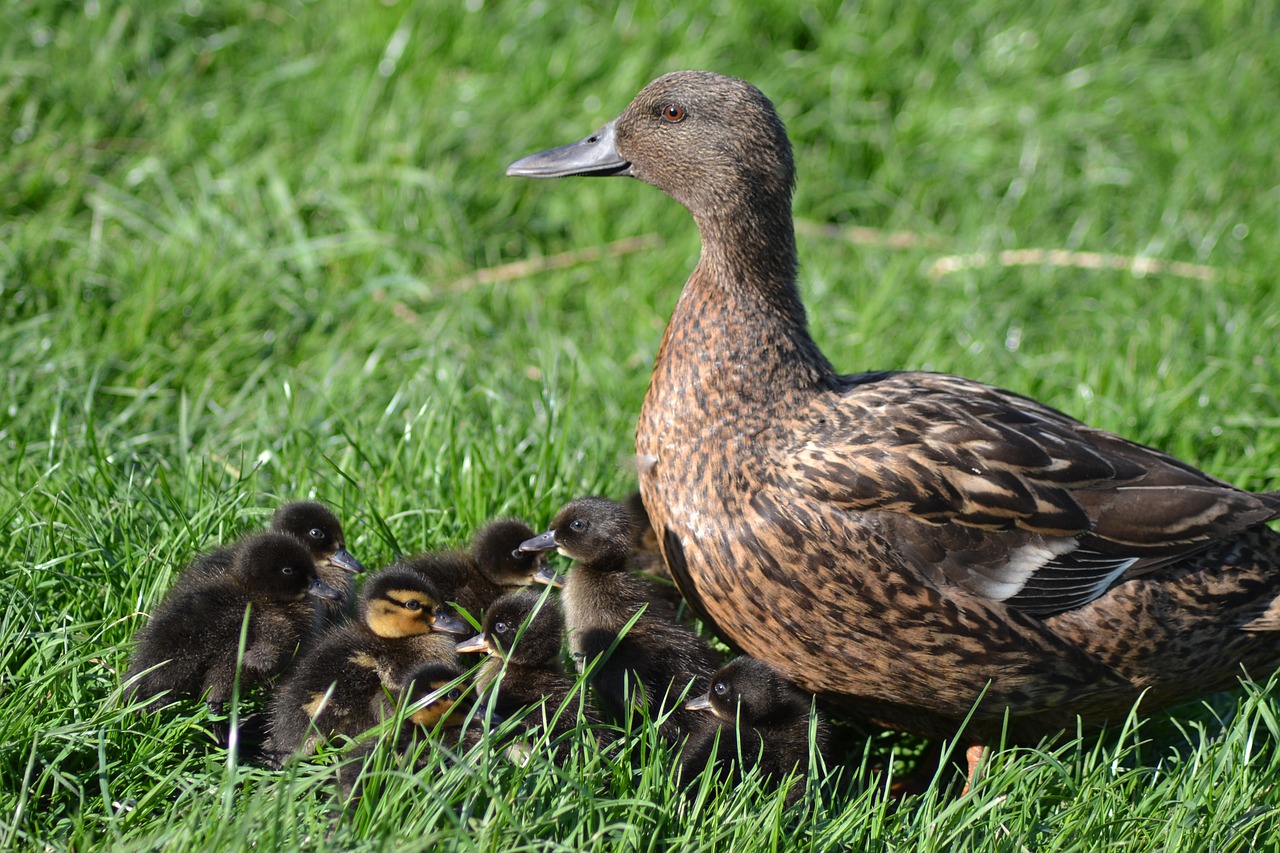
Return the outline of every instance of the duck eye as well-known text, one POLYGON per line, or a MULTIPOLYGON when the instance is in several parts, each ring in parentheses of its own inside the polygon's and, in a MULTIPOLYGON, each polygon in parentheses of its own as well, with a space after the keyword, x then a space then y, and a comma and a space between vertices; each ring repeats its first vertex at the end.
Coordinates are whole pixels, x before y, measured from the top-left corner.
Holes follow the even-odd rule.
POLYGON ((675 123, 680 122, 685 116, 685 110, 681 105, 672 103, 664 107, 662 113, 663 117, 670 122, 675 123))
POLYGON ((316 539, 324 539, 324 532, 319 528, 312 528, 308 534, 311 538, 316 539))
POLYGON ((283 575, 290 576, 296 573, 294 567, 285 565, 280 570, 283 575))
POLYGON ((729 688, 725 682, 721 681, 722 682, 716 682, 713 686, 713 690, 717 696, 725 696, 728 692, 729 688))
POLYGON ((570 523, 569 527, 572 531, 579 532, 583 532, 587 530, 589 526, 587 521, 580 519, 575 519, 570 523))
POLYGON ((403 605, 408 611, 417 611, 422 609, 422 605, 419 601, 410 599, 412 600, 405 601, 403 605))
POLYGON ((446 694, 446 698, 450 700, 456 701, 461 698, 461 689, 454 688, 446 694))
POLYGON ((495 633, 504 634, 508 631, 509 627, 507 623, 503 621, 500 621, 495 624, 494 629, 495 633))

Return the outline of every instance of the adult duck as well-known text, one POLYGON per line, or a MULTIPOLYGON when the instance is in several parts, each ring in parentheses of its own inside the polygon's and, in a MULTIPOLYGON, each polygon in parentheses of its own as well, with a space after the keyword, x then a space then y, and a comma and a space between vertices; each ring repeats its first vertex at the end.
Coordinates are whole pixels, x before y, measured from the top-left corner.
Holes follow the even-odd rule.
POLYGON ((914 371, 839 375, 811 339, 796 283, 797 264, 791 204, 794 176, 790 143, 770 100, 744 80, 686 70, 656 79, 614 120, 581 141, 522 159, 507 170, 518 176, 629 175, 656 186, 689 209, 701 232, 702 254, 666 329, 637 428, 640 488, 668 565, 684 594, 721 635, 801 687, 878 723, 934 736, 950 736, 981 696, 967 738, 979 742, 997 732, 1007 708, 1013 736, 1031 739, 1063 727, 1123 717, 1144 691, 1147 711, 1232 686, 1243 671, 1263 678, 1280 664, 1280 537, 1265 525, 1280 514, 1280 493, 1249 494, 1152 448, 1092 428, 1025 397, 958 377, 914 371))

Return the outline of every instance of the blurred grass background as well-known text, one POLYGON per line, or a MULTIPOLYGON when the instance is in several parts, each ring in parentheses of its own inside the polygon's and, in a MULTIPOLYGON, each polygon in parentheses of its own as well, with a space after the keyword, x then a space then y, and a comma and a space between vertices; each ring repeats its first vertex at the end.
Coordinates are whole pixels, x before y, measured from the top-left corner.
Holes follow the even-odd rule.
MULTIPOLYGON (((921 368, 958 373, 1037 397, 1090 423, 1162 448, 1248 489, 1280 489, 1280 171, 1280 6, 1274 2, 928 2, 587 4, 236 2, 146 4, 13 0, 0 8, 0 421, 0 658, 0 843, 49 848, 273 845, 517 849, 558 843, 575 849, 747 848, 1234 849, 1266 837, 1275 824, 1276 704, 1271 691, 1222 697, 1166 722, 1155 749, 1141 735, 999 754, 988 783, 960 801, 934 791, 895 811, 865 769, 794 822, 766 795, 738 791, 692 812, 669 790, 670 757, 658 751, 630 774, 598 756, 562 772, 494 765, 489 779, 455 769, 349 821, 329 816, 324 768, 280 776, 229 766, 193 732, 202 720, 124 717, 110 702, 133 633, 182 565, 200 550, 262 524, 279 501, 316 496, 339 508, 357 557, 375 567, 406 551, 456 544, 494 513, 519 513, 538 525, 571 496, 629 490, 632 430, 662 328, 699 248, 688 214, 655 190, 630 181, 517 182, 502 173, 517 156, 580 138, 616 114, 646 81, 673 69, 704 67, 750 79, 774 100, 797 148, 803 289, 819 344, 842 369, 921 368), (1192 274, 1087 268, 1065 261, 1008 266, 1000 252, 1053 248, 1196 266, 1192 274), (956 257, 987 259, 940 275, 956 257)), ((868 750, 911 749, 883 735, 868 750)))

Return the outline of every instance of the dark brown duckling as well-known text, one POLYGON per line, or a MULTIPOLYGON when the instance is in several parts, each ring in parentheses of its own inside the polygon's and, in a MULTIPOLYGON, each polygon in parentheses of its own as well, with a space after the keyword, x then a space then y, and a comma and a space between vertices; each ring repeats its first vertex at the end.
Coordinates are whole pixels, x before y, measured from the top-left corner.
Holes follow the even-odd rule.
MULTIPOLYGON (((461 685, 462 671, 455 662, 432 661, 422 665, 409 674, 398 696, 398 702, 407 709, 406 716, 391 737, 389 747, 396 757, 391 763, 398 769, 413 771, 424 769, 428 762, 429 753, 426 744, 442 745, 455 750, 463 750, 480 742, 478 731, 465 725, 470 703, 464 702, 465 685, 461 685)), ((379 742, 378 738, 365 738, 354 747, 337 771, 342 801, 350 808, 355 808, 362 794, 364 773, 379 742)), ((383 718, 389 719, 397 712, 390 695, 386 695, 383 718)))
POLYGON ((513 518, 499 518, 488 522, 475 534, 469 550, 427 552, 410 558, 396 565, 422 573, 434 584, 448 602, 453 602, 473 618, 480 619, 487 608, 499 597, 532 583, 534 576, 543 566, 542 554, 518 551, 523 542, 534 536, 534 530, 521 520, 513 518))
POLYGON ((312 556, 295 538, 268 532, 246 538, 234 548, 228 569, 200 581, 174 587, 136 636, 136 646, 124 678, 127 697, 149 700, 148 709, 155 709, 181 697, 203 697, 215 711, 232 696, 242 629, 247 608, 249 619, 240 669, 240 690, 245 692, 282 674, 311 634, 314 616, 308 597, 336 598, 341 595, 318 578, 312 556))
MULTIPOLYGON (((710 689, 703 695, 687 703, 685 708, 711 713, 717 725, 706 729, 690 740, 682 751, 680 769, 682 785, 690 786, 708 764, 715 764, 718 772, 726 778, 738 780, 753 767, 758 767, 765 784, 775 787, 794 772, 799 777, 786 796, 788 804, 795 802, 803 794, 810 764, 810 727, 813 696, 796 689, 766 664, 744 655, 725 665, 712 676, 710 689)), ((815 722, 813 745, 825 764, 830 758, 830 731, 820 713, 815 722)))
POLYGON ((708 644, 687 627, 676 622, 676 610, 666 600, 656 580, 627 571, 626 564, 638 531, 635 516, 619 503, 599 496, 575 499, 558 512, 549 531, 521 545, 523 550, 556 550, 576 561, 565 582, 562 597, 571 653, 587 671, 600 709, 609 720, 623 721, 631 706, 647 699, 650 720, 670 711, 658 732, 666 739, 675 742, 706 724, 699 714, 682 708, 682 695, 703 691, 720 660, 708 644), (644 611, 624 635, 619 635, 644 607, 644 611))
POLYGON ((311 754, 320 741, 335 735, 354 737, 380 722, 386 711, 385 696, 399 694, 411 672, 426 663, 442 663, 457 666, 453 635, 467 635, 471 630, 449 611, 432 585, 418 573, 403 569, 387 569, 371 575, 362 588, 357 605, 358 619, 330 629, 297 664, 293 672, 281 685, 272 704, 268 753, 277 764, 292 754, 311 754))
MULTIPOLYGON (((295 537, 305 545, 313 556, 319 577, 327 584, 342 593, 342 599, 316 602, 324 624, 335 624, 344 618, 354 598, 354 575, 364 571, 364 567, 347 549, 342 525, 334 513, 322 503, 297 500, 280 506, 273 516, 270 531, 295 537)), ((193 583, 225 571, 230 567, 234 546, 217 549, 197 558, 184 573, 179 583, 193 583)))
MULTIPOLYGON (((542 708, 523 718, 527 730, 548 731, 548 721, 560 714, 549 729, 553 739, 576 727, 577 704, 566 704, 576 688, 577 680, 566 672, 563 664, 564 618, 555 598, 543 600, 541 591, 523 590, 500 597, 486 612, 483 632, 457 646, 460 653, 484 652, 488 657, 475 677, 476 687, 500 717, 507 720, 546 701, 542 708)), ((600 721, 589 705, 581 702, 586 721, 593 723, 600 721)))
POLYGON ((647 85, 619 117, 582 141, 523 159, 507 173, 532 177, 630 175, 657 187, 689 209, 701 233, 703 251, 666 329, 637 427, 640 489, 667 562, 685 597, 725 639, 776 668, 787 679, 871 721, 932 736, 952 736, 973 708, 965 738, 980 742, 1005 728, 1016 739, 1033 740, 1066 727, 1123 719, 1140 696, 1147 711, 1234 686, 1242 670, 1260 679, 1280 666, 1280 633, 1255 620, 1280 598, 1280 535, 1266 526, 1280 515, 1280 493, 1247 493, 1154 449, 1094 429, 1025 397, 958 377, 918 372, 837 373, 815 345, 799 295, 791 201, 795 175, 787 133, 768 99, 747 82, 708 72, 682 71, 647 85))

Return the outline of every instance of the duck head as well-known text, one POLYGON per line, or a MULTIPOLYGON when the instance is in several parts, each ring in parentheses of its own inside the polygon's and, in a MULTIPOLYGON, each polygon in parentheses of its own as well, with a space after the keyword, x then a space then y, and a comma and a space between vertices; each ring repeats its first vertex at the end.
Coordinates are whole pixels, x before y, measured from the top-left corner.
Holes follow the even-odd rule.
POLYGON ((299 501, 282 505, 273 516, 271 527, 273 531, 289 534, 303 542, 311 552, 318 566, 329 566, 353 573, 364 572, 364 566, 346 549, 343 529, 338 519, 328 507, 316 502, 299 501))
POLYGON ((442 603, 439 595, 430 581, 414 571, 394 568, 381 571, 373 575, 362 588, 358 604, 359 618, 377 635, 386 638, 396 638, 426 634, 432 632, 459 635, 469 634, 471 629, 442 603))
POLYGON ((300 600, 308 595, 333 600, 342 600, 343 594, 327 584, 317 576, 314 562, 308 550, 293 537, 276 533, 264 533, 246 538, 236 547, 231 571, 248 590, 274 601, 286 602, 300 600))
POLYGON ((516 664, 540 664, 557 659, 561 652, 564 630, 564 618, 557 603, 532 589, 504 595, 493 604, 486 613, 483 633, 457 646, 459 652, 481 652, 502 658, 516 664))
POLYGON ((686 709, 709 711, 720 721, 730 724, 750 725, 797 718, 808 714, 810 707, 810 698, 786 681, 766 663, 744 655, 727 664, 715 673, 707 693, 686 703, 686 709))
POLYGON ((462 724, 464 715, 455 712, 465 689, 458 683, 462 673, 455 665, 438 662, 432 662, 423 665, 414 671, 408 678, 403 692, 406 704, 418 707, 409 714, 409 721, 425 728, 435 728, 443 719, 445 727, 456 728, 462 724))
POLYGON ((534 580, 534 576, 543 567, 545 560, 541 553, 520 550, 521 544, 534 536, 534 530, 518 519, 497 519, 488 523, 476 533, 471 548, 471 556, 480 572, 493 582, 501 586, 527 586, 534 580))
POLYGON ((620 503, 606 498, 592 496, 576 499, 563 507, 556 515, 548 531, 521 544, 521 551, 540 551, 555 550, 573 560, 590 564, 604 570, 625 570, 624 563, 639 532, 639 524, 635 515, 620 503))
POLYGON ((742 80, 705 71, 678 71, 658 78, 646 86, 617 118, 578 142, 528 156, 508 166, 507 175, 539 178, 573 176, 632 176, 658 187, 690 210, 701 226, 737 217, 745 211, 784 210, 789 222, 790 200, 795 181, 792 151, 784 127, 770 101, 755 87, 742 80))

